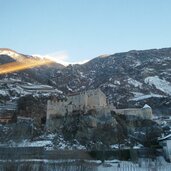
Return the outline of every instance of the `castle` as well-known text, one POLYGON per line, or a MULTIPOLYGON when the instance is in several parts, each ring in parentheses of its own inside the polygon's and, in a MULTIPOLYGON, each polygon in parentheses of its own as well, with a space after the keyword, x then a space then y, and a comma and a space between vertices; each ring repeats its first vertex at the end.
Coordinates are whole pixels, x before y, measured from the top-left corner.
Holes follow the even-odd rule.
POLYGON ((47 105, 47 115, 46 117, 47 121, 54 117, 63 117, 68 115, 72 115, 75 113, 73 112, 85 114, 89 111, 91 110, 95 110, 97 114, 98 113, 103 114, 105 115, 111 113, 111 111, 124 115, 131 116, 136 116, 140 117, 144 119, 152 119, 152 110, 150 106, 145 105, 145 107, 141 108, 118 109, 117 109, 112 105, 107 102, 107 99, 105 94, 99 89, 94 89, 96 90, 90 90, 80 93, 71 94, 67 96, 67 99, 63 100, 48 100, 47 105))
POLYGON ((47 119, 49 119, 51 115, 61 116, 65 116, 66 114, 70 115, 71 114, 75 111, 81 111, 85 113, 89 110, 93 109, 98 110, 99 108, 99 110, 108 106, 106 96, 100 89, 95 89, 97 90, 89 90, 81 93, 69 94, 66 100, 48 100, 47 105, 47 119))

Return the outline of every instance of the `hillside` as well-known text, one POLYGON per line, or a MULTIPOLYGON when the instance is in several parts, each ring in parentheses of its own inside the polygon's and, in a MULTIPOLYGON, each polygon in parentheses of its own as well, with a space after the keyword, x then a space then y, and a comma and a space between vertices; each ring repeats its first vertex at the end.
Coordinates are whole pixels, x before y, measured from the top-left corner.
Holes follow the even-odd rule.
MULTIPOLYGON (((141 107, 147 102, 154 110, 157 114, 170 114, 171 110, 171 48, 165 48, 163 49, 156 49, 137 51, 135 50, 122 53, 119 53, 107 56, 102 56, 95 58, 84 64, 80 65, 70 65, 66 67, 60 64, 54 63, 50 65, 38 67, 10 74, 0 75, 1 81, 0 85, 1 91, 0 90, 1 101, 3 101, 3 97, 8 96, 7 100, 18 98, 25 95, 21 89, 23 89, 23 84, 26 85, 32 84, 33 85, 49 85, 53 90, 61 91, 65 94, 73 92, 77 92, 100 87, 102 91, 106 94, 110 102, 114 104, 117 108, 134 107, 141 107), (17 80, 17 84, 9 81, 12 79, 15 83, 17 80), (14 92, 10 90, 13 87, 14 92), (16 86, 20 87, 16 90, 16 86)), ((17 60, 12 57, 13 53, 16 54, 17 52, 6 49, 3 55, 4 49, 1 49, 0 58, 0 63, 3 64, 17 60)), ((34 57, 26 55, 21 55, 27 58, 34 58, 34 57)))

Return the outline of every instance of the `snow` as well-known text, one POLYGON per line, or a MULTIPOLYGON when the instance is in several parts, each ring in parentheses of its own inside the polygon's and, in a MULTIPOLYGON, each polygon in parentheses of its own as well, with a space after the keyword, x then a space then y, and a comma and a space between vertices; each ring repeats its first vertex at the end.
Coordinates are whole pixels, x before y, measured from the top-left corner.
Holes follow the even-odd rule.
POLYGON ((0 83, 14 83, 21 82, 21 79, 7 78, 3 78, 5 79, 0 80, 0 83))
POLYGON ((60 150, 61 149, 66 149, 67 147, 67 145, 62 142, 61 142, 58 144, 60 150))
POLYGON ((87 78, 86 77, 83 73, 84 72, 80 72, 80 76, 83 78, 87 78))
MULTIPOLYGON (((11 160, 10 159, 8 160, 0 160, 1 164, 3 161, 4 163, 9 162, 13 162, 18 163, 23 162, 21 163, 26 162, 26 163, 31 162, 37 162, 50 163, 54 164, 55 163, 59 164, 62 163, 66 163, 67 161, 67 163, 71 162, 72 163, 78 161, 74 159, 66 159, 68 160, 63 159, 59 160, 54 159, 48 160, 50 159, 17 159, 13 160, 15 159, 11 160)), ((96 160, 95 161, 96 163, 96 160)))
POLYGON ((138 61, 135 61, 134 67, 140 66, 141 65, 141 61, 137 60, 138 61))
POLYGON ((25 82, 24 83, 20 82, 19 81, 14 79, 15 80, 9 80, 10 79, 6 80, 1 80, 3 84, 6 81, 7 81, 8 84, 4 87, 4 85, 0 86, 0 95, 5 96, 9 95, 11 100, 16 100, 20 97, 31 94, 35 97, 44 96, 48 97, 51 93, 53 93, 62 94, 63 92, 59 90, 47 85, 37 84, 33 84, 25 82))
POLYGON ((137 92, 131 92, 134 94, 134 98, 135 98, 145 95, 143 93, 137 92))
POLYGON ((17 55, 17 53, 11 50, 7 49, 0 49, 0 54, 5 55, 10 55, 8 56, 13 55, 17 55))
POLYGON ((114 163, 120 163, 120 160, 115 159, 113 160, 106 160, 103 162, 107 164, 108 162, 108 164, 111 163, 109 164, 114 163))
POLYGON ((21 143, 17 144, 13 144, 13 146, 24 147, 42 147, 51 146, 52 148, 53 144, 51 140, 43 140, 33 141, 23 140, 21 143))
POLYGON ((65 141, 62 135, 60 135, 51 133, 49 134, 45 134, 40 136, 35 139, 37 140, 32 141, 28 140, 24 140, 20 143, 16 144, 18 143, 12 143, 12 146, 23 147, 43 147, 47 150, 53 150, 55 147, 55 149, 66 150, 64 149, 71 150, 76 150, 74 149, 81 150, 86 150, 85 146, 81 145, 77 140, 73 140, 74 143, 70 143, 69 141, 65 141), (56 142, 55 145, 53 144, 54 138, 56 142))
POLYGON ((103 162, 100 160, 84 160, 84 162, 88 163, 92 163, 101 164, 103 162))
POLYGON ((66 149, 73 150, 75 149, 80 150, 86 150, 85 146, 81 145, 77 140, 74 140, 74 144, 72 144, 69 142, 65 141, 63 137, 58 137, 60 141, 58 145, 57 146, 56 145, 57 149, 62 149, 62 150, 66 149))
POLYGON ((114 144, 109 146, 113 149, 118 149, 119 148, 119 144, 114 144))
POLYGON ((71 149, 86 150, 85 146, 84 146, 80 144, 74 144, 71 149))
POLYGON ((164 61, 170 61, 171 59, 171 57, 167 56, 169 57, 166 56, 161 59, 164 61))
POLYGON ((24 56, 12 50, 8 49, 0 49, 0 55, 7 55, 11 57, 17 61, 23 61, 23 57, 21 56, 24 56))
POLYGON ((143 145, 139 144, 134 146, 133 145, 133 149, 139 149, 143 147, 143 145))
POLYGON ((56 134, 50 134, 46 135, 46 138, 51 140, 55 138, 56 134))
POLYGON ((22 88, 27 89, 53 89, 53 87, 46 85, 33 85, 25 86, 27 85, 22 85, 22 88))
POLYGON ((5 96, 9 94, 4 90, 0 90, 0 95, 5 96))
POLYGON ((145 78, 144 82, 147 84, 151 85, 152 86, 153 85, 159 90, 169 95, 171 95, 171 83, 165 80, 166 79, 161 79, 157 76, 153 76, 145 78))
POLYGON ((61 90, 55 89, 56 92, 60 94, 64 94, 63 93, 61 90))
MULTIPOLYGON (((106 160, 103 162, 103 166, 107 166, 112 168, 113 171, 112 165, 114 167, 115 167, 119 166, 117 165, 122 161, 120 161, 116 159, 112 160, 106 160)), ((99 164, 100 164, 100 163, 99 162, 99 164)), ((106 170, 106 169, 105 168, 105 170, 106 170)), ((115 169, 114 168, 114 170, 115 170, 115 169)))
POLYGON ((116 88, 116 85, 110 83, 106 85, 108 86, 106 87, 116 88))
POLYGON ((74 91, 67 85, 67 89, 72 92, 74 91))
POLYGON ((134 86, 135 87, 137 87, 141 88, 142 87, 142 83, 138 81, 131 78, 129 78, 128 81, 128 83, 134 86))
POLYGON ((53 149, 54 145, 52 141, 53 141, 53 140, 56 135, 57 134, 50 134, 46 135, 43 135, 37 138, 37 140, 32 141, 29 139, 25 139, 20 142, 16 143, 18 142, 13 142, 13 140, 10 144, 11 147, 43 147, 47 149, 49 148, 53 149))
MULTIPOLYGON (((54 89, 53 87, 46 85, 33 84, 31 85, 21 85, 21 86, 24 90, 24 91, 29 93, 30 92, 44 93, 43 92, 45 93, 41 95, 48 96, 49 96, 49 93, 57 93, 62 94, 62 91, 58 90, 59 89, 54 89)), ((38 96, 37 94, 36 96, 38 96)))
POLYGON ((86 87, 87 86, 81 86, 80 89, 84 90, 86 87))
POLYGON ((158 138, 159 141, 164 140, 171 137, 171 134, 170 134, 166 136, 161 138, 158 138))
POLYGON ((24 95, 31 94, 23 90, 20 86, 16 85, 16 87, 12 87, 11 85, 10 89, 11 91, 15 91, 17 94, 24 95))
POLYGON ((49 145, 47 146, 52 145, 54 144, 49 140, 44 140, 42 141, 34 141, 29 144, 30 147, 43 147, 49 145))
MULTIPOLYGON (((161 95, 150 93, 152 94, 144 95, 138 94, 141 96, 137 96, 129 100, 134 101, 138 101, 150 98, 154 97, 159 98, 166 97, 161 95)), ((138 95, 137 93, 136 95, 138 95)))
POLYGON ((145 104, 143 108, 145 109, 146 108, 151 108, 149 105, 145 104))
POLYGON ((116 80, 115 79, 114 84, 119 85, 120 85, 120 81, 116 80))

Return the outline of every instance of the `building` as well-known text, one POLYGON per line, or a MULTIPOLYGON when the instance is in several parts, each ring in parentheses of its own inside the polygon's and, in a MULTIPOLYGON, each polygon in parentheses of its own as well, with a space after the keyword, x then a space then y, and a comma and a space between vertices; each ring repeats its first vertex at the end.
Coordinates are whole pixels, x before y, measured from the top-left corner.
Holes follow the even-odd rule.
POLYGON ((60 116, 58 117, 62 116, 69 115, 76 111, 79 111, 85 113, 89 110, 94 109, 96 110, 101 109, 107 107, 107 99, 105 94, 99 89, 94 89, 96 90, 90 90, 80 93, 69 94, 66 100, 48 100, 47 105, 47 119, 49 119, 51 115, 60 116))
POLYGON ((143 108, 134 108, 118 109, 114 109, 112 110, 116 112, 114 113, 124 114, 122 115, 131 116, 137 116, 143 119, 152 119, 153 117, 153 115, 151 107, 146 104, 143 108))
POLYGON ((77 114, 85 114, 89 113, 93 114, 98 114, 99 116, 106 115, 111 115, 112 110, 114 113, 118 114, 125 115, 130 119, 135 119, 135 117, 133 116, 139 117, 143 119, 151 119, 153 118, 151 106, 146 105, 142 108, 136 108, 120 109, 116 109, 112 104, 108 104, 106 96, 100 89, 96 89, 94 90, 89 90, 84 92, 71 94, 67 96, 68 97, 64 100, 60 100, 55 98, 51 100, 48 100, 47 105, 46 125, 48 129, 51 128, 55 127, 61 123, 60 118, 66 116, 77 114))
POLYGON ((142 108, 134 108, 120 109, 116 109, 112 104, 108 104, 107 101, 106 95, 99 89, 94 89, 96 90, 89 90, 84 92, 71 94, 64 100, 60 100, 56 99, 52 100, 48 100, 47 105, 47 120, 52 116, 60 117, 68 115, 75 113, 73 112, 87 113, 87 111, 92 110, 100 111, 104 113, 110 113, 110 111, 114 111, 116 113, 128 116, 137 116, 144 119, 152 119, 153 117, 152 110, 150 106, 146 105, 142 108))
POLYGON ((16 112, 17 108, 17 104, 16 103, 8 102, 4 103, 6 104, 0 104, 0 124, 2 124, 15 123, 17 120, 16 112))
POLYGON ((9 110, 7 110, 2 113, 0 113, 0 124, 5 124, 14 123, 18 120, 17 119, 15 111, 9 110))

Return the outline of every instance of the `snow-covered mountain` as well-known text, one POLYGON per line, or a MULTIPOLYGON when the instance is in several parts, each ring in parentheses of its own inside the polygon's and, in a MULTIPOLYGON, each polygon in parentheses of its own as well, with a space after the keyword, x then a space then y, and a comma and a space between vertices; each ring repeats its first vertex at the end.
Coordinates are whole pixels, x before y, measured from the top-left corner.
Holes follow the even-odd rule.
MULTIPOLYGON (((20 97, 28 95, 38 96, 42 95, 45 96, 56 93, 58 94, 62 92, 53 87, 48 85, 48 80, 50 74, 51 76, 51 71, 53 74, 53 70, 59 71, 58 70, 63 68, 64 66, 60 64, 56 63, 52 63, 47 65, 41 66, 34 68, 29 68, 25 70, 6 74, 0 74, 0 98, 0 102, 3 103, 7 101, 14 101, 19 99, 20 97)), ((21 54, 17 52, 10 49, 5 48, 1 48, 0 51, 0 73, 4 69, 3 67, 5 63, 6 65, 4 66, 11 67, 15 66, 10 64, 16 63, 16 65, 22 63, 23 63, 28 59, 30 59, 43 60, 38 57, 21 54)))
POLYGON ((98 57, 82 65, 71 65, 64 68, 55 74, 53 81, 57 84, 57 88, 65 92, 76 92, 99 87, 103 90, 108 97, 109 101, 113 103, 116 107, 120 108, 131 107, 141 107, 146 103, 152 106, 156 111, 163 110, 162 112, 165 113, 170 114, 171 103, 170 99, 171 93, 171 48, 165 48, 163 49, 156 49, 140 51, 131 51, 123 53, 119 53, 105 57, 98 57))
MULTIPOLYGON (((51 86, 55 90, 61 91, 65 94, 73 92, 77 92, 100 87, 107 96, 110 102, 114 103, 115 106, 119 108, 132 107, 136 107, 141 106, 147 103, 158 113, 169 114, 171 113, 171 48, 165 48, 163 49, 155 49, 139 51, 134 50, 129 52, 119 53, 112 55, 97 57, 86 63, 81 65, 70 65, 66 67, 56 63, 47 66, 43 66, 10 74, 2 75, 0 77, 2 81, 11 79, 20 80, 19 86, 23 88, 23 83, 28 84, 38 85, 42 84, 51 86)), ((6 49, 4 51, 0 48, 0 62, 1 64, 13 61, 18 60, 17 52, 6 49)), ((5 86, 0 82, 1 89, 0 96, 3 97, 6 91, 5 87, 9 87, 8 91, 10 92, 11 87, 9 85, 8 81, 5 86)), ((25 57, 32 57, 27 55, 21 55, 25 57)), ((8 98, 12 98, 11 93, 8 98)))

